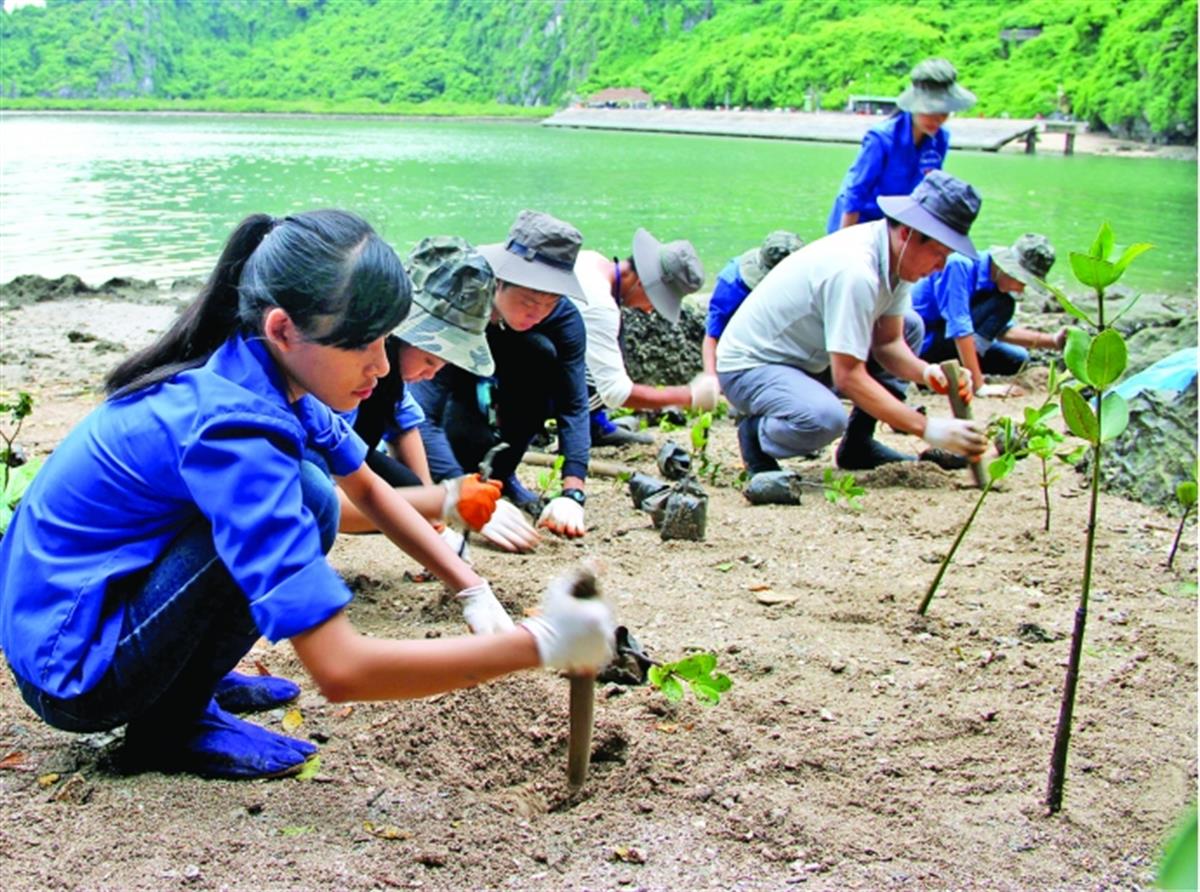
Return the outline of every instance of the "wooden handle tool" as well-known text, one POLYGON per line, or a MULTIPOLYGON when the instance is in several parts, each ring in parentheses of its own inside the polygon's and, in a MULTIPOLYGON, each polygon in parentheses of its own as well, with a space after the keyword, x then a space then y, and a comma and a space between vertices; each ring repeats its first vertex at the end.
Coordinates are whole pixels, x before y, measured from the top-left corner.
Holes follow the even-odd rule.
MULTIPOLYGON (((956 360, 947 360, 940 363, 941 368, 947 379, 949 386, 948 394, 953 416, 958 419, 973 419, 973 413, 969 404, 963 400, 959 392, 959 379, 963 371, 956 360)), ((982 461, 969 461, 968 466, 978 488, 983 489, 987 483, 987 477, 982 461)))
MULTIPOLYGON (((568 788, 571 793, 577 792, 583 785, 586 779, 590 761, 594 722, 595 679, 593 674, 570 676, 568 766, 568 788)), ((594 598, 598 596, 598 585, 595 570, 584 565, 578 569, 572 592, 575 598, 594 598)))

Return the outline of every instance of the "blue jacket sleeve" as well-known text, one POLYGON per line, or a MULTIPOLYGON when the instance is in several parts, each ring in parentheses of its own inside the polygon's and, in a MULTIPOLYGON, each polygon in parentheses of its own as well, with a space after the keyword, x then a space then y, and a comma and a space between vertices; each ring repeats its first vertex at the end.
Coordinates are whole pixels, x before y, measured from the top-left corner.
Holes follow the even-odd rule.
POLYGON ((562 475, 586 479, 590 448, 590 434, 586 372, 586 332, 582 318, 577 309, 567 301, 561 301, 569 310, 562 315, 554 338, 562 367, 563 373, 556 387, 555 400, 560 451, 564 457, 562 475))
POLYGON ((935 293, 939 309, 946 322, 946 337, 951 339, 974 334, 974 326, 971 314, 971 301, 973 285, 973 271, 970 264, 950 262, 946 265, 935 286, 935 293))
POLYGON ((842 198, 842 211, 861 213, 872 209, 879 194, 879 183, 886 161, 886 148, 883 137, 874 131, 868 131, 863 140, 861 150, 844 179, 841 192, 842 198))
POLYGON ((427 457, 431 475, 435 481, 462 476, 464 472, 456 458, 443 425, 443 420, 449 396, 449 369, 444 369, 431 380, 418 382, 408 386, 405 391, 411 394, 425 414, 425 418, 418 426, 427 457))

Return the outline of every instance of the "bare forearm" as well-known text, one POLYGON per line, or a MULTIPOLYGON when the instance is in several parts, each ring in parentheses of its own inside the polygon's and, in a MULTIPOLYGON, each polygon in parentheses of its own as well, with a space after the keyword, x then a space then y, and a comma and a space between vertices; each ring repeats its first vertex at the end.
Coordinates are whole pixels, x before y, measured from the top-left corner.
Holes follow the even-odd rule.
POLYGON ((867 373, 864 363, 858 362, 855 369, 840 369, 834 364, 834 382, 838 392, 868 414, 889 424, 894 428, 920 436, 924 434, 926 420, 925 416, 903 403, 867 373))
POLYGON ((846 228, 857 224, 859 220, 860 216, 859 212, 845 212, 842 216, 840 223, 840 228, 846 228))
POLYGON ((492 635, 438 639, 402 640, 368 638, 355 632, 343 615, 339 615, 316 629, 293 638, 292 643, 298 655, 326 697, 333 701, 365 701, 418 698, 476 685, 518 670, 539 666, 537 647, 531 634, 520 628, 492 635))
POLYGON ((396 459, 407 467, 427 486, 434 485, 429 468, 427 455, 418 429, 412 429, 401 434, 392 446, 396 459))
POLYGON ((1042 349, 1053 350, 1057 348, 1055 334, 1041 332, 1023 327, 1013 327, 1004 332, 999 340, 1029 349, 1042 349))
POLYGON ((923 374, 927 363, 917 357, 902 339, 897 339, 872 347, 872 355, 883 368, 894 375, 908 381, 919 382, 923 380, 923 374))
POLYGON ((702 343, 702 367, 705 372, 709 374, 716 374, 716 352, 718 340, 710 335, 706 335, 702 343))
POLYGON ((685 385, 658 387, 641 384, 634 384, 629 396, 623 404, 624 407, 636 409, 653 409, 673 407, 687 407, 691 405, 691 390, 685 385))

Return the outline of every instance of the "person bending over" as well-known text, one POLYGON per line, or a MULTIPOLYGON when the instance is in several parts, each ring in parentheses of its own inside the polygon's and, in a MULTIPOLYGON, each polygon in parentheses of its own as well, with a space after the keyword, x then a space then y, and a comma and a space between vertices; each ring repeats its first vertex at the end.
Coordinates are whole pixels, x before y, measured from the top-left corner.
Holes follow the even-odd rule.
POLYGON ((912 351, 921 344, 922 325, 908 305, 909 285, 941 267, 952 250, 975 254, 967 232, 979 209, 980 199, 969 185, 941 171, 932 172, 910 195, 880 198, 888 219, 848 228, 809 244, 777 265, 735 314, 719 344, 716 363, 722 389, 740 416, 738 438, 743 460, 752 477, 744 493, 753 501, 792 501, 790 486, 781 486, 778 459, 812 453, 841 436, 836 455, 840 467, 857 470, 911 457, 880 444, 873 436, 878 418, 939 448, 967 456, 980 455, 988 445, 981 428, 971 421, 928 417, 903 404, 905 381, 922 381, 945 393, 948 385, 940 368, 920 360, 912 351), (848 419, 840 401, 843 396, 855 405, 848 419))
POLYGON ((505 498, 539 519, 537 524, 565 537, 582 537, 585 533, 585 484, 590 448, 585 356, 586 336, 582 319, 572 300, 562 300, 563 295, 585 299, 573 269, 583 239, 576 228, 548 214, 527 210, 520 212, 505 242, 478 247, 497 280, 486 338, 496 366, 492 376, 480 376, 452 366, 444 367, 433 379, 415 384, 411 390, 427 416, 420 428, 434 480, 457 479, 465 468, 476 468, 493 445, 508 444, 493 458, 492 473, 503 482, 505 498), (546 503, 520 483, 515 471, 535 435, 542 432, 548 418, 556 421, 559 451, 563 457, 561 494, 546 503))
POLYGON ((66 731, 93 732, 125 725, 125 764, 230 778, 274 776, 299 771, 316 746, 237 718, 228 710, 266 708, 295 697, 299 690, 280 679, 251 678, 231 672, 260 636, 289 642, 324 696, 336 701, 417 697, 468 686, 537 664, 592 669, 607 661, 614 627, 604 604, 577 601, 552 585, 542 615, 515 628, 480 576, 448 550, 424 518, 437 516, 479 528, 490 518, 499 487, 468 476, 411 492, 407 500, 365 465, 366 445, 337 413, 354 409, 388 370, 383 338, 409 310, 409 281, 394 251, 359 217, 331 209, 276 218, 255 214, 238 225, 198 297, 158 341, 124 361, 106 378, 107 398, 55 449, 21 500, 0 543, 0 644, 24 700, 45 722, 66 731), (362 514, 460 594, 476 637, 410 641, 369 638, 355 631, 344 612, 352 593, 326 560, 339 523, 331 471, 362 514))
POLYGON ((647 313, 656 312, 673 326, 678 321, 682 298, 700 288, 704 279, 703 267, 691 243, 683 240, 662 244, 644 228, 634 234, 631 255, 624 260, 610 259, 595 251, 580 251, 573 269, 587 299, 576 302, 587 332, 586 360, 591 416, 591 440, 594 445, 621 445, 631 442, 650 442, 650 437, 620 428, 607 418, 606 408, 655 409, 677 407, 707 410, 715 407, 718 395, 715 375, 702 373, 686 385, 662 387, 634 382, 627 373, 620 343, 621 309, 625 307, 647 313))

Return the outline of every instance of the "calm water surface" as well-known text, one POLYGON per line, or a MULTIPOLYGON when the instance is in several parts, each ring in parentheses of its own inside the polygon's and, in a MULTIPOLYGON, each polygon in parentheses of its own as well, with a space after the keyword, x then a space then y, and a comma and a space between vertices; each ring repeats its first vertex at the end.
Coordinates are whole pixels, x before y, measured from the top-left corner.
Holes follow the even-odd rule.
MULTIPOLYGON (((422 236, 452 232, 479 243, 501 240, 518 209, 545 209, 579 226, 589 248, 626 255, 634 229, 643 225, 662 239, 691 238, 707 267, 709 287, 726 259, 758 243, 768 230, 785 226, 810 239, 819 236, 841 178, 857 147, 761 140, 550 129, 524 123, 445 122, 237 116, 59 115, 0 115, 0 282, 28 272, 52 277, 73 272, 94 285, 114 274, 161 280, 208 273, 230 228, 245 214, 340 206, 363 214, 403 255, 422 236)), ((1146 291, 1195 292, 1197 252, 1197 182, 1194 162, 1059 155, 1037 156, 952 153, 947 168, 973 183, 984 197, 983 212, 973 231, 977 245, 1006 244, 1028 229, 1046 233, 1061 252, 1086 249, 1101 220, 1111 220, 1119 241, 1152 241, 1157 247, 1126 276, 1132 286, 1146 291)), ((1050 277, 1064 283, 1069 273, 1064 259, 1050 277)))

